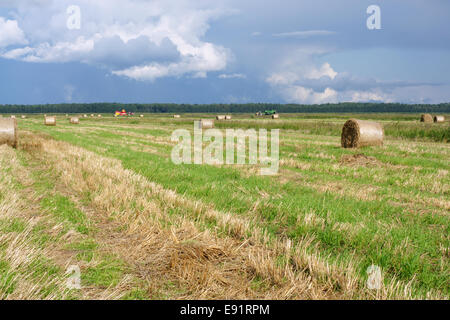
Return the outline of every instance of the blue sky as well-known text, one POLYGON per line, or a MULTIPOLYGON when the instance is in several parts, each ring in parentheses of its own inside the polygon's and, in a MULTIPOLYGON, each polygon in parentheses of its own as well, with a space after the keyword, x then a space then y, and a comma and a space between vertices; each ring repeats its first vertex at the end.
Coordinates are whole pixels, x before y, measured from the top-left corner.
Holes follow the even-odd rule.
POLYGON ((0 0, 0 104, 33 104, 70 102, 189 103, 232 103, 267 102, 316 104, 349 101, 424 103, 450 102, 450 1, 444 0, 317 0, 313 1, 195 0, 0 0), (381 13, 381 30, 368 30, 366 23, 370 15, 366 11, 370 5, 378 5, 381 13), (66 11, 71 6, 78 6, 81 19, 66 11), (67 28, 67 21, 80 21, 80 28, 67 28))

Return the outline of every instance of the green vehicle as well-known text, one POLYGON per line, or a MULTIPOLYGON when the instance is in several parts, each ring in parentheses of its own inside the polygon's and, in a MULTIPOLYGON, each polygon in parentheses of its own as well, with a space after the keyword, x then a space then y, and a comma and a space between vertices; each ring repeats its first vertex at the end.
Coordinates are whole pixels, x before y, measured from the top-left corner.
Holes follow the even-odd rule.
POLYGON ((273 115, 277 113, 277 111, 275 110, 265 110, 264 114, 267 115, 273 115))

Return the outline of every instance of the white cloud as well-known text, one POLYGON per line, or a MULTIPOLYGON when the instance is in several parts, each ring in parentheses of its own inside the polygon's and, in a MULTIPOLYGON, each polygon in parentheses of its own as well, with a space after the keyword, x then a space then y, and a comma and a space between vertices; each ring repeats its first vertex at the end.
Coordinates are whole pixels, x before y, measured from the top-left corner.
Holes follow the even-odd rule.
POLYGON ((321 54, 326 50, 319 48, 301 48, 292 52, 287 56, 282 59, 280 64, 276 67, 276 71, 271 73, 266 79, 266 82, 276 89, 287 102, 315 104, 318 103, 327 103, 336 102, 339 94, 334 89, 327 87, 322 90, 316 90, 309 88, 301 83, 325 78, 333 80, 338 74, 328 62, 318 65, 314 60, 314 55, 321 54))
POLYGON ((375 101, 380 102, 392 102, 392 99, 378 90, 378 92, 370 91, 356 91, 352 93, 351 94, 351 99, 348 101, 355 102, 366 102, 370 101, 375 102, 375 101))
POLYGON ((247 75, 239 73, 234 73, 232 74, 220 74, 219 77, 221 79, 245 79, 247 75))
POLYGON ((325 30, 310 30, 306 31, 299 31, 280 33, 276 33, 272 35, 275 37, 289 37, 306 38, 318 36, 323 36, 332 35, 336 33, 336 32, 325 30))
MULTIPOLYGON (((218 4, 209 1, 167 0, 148 1, 144 0, 99 0, 95 1, 85 0, 40 0, 28 5, 23 1, 10 2, 8 6, 13 6, 13 14, 23 27, 22 39, 25 34, 30 43, 26 46, 12 49, 1 54, 3 58, 39 63, 68 62, 74 61, 99 65, 110 69, 113 74, 140 80, 153 80, 157 78, 172 76, 179 77, 185 75, 196 77, 205 77, 208 72, 224 70, 231 55, 229 50, 219 45, 201 40, 209 27, 211 21, 229 12, 218 4), (81 9, 81 30, 70 30, 65 26, 69 15, 66 10, 69 5, 79 5, 81 9)), ((2 35, 0 31, 0 45, 2 35)))
POLYGON ((315 59, 318 56, 322 56, 327 51, 322 48, 301 48, 292 52, 280 60, 280 62, 273 72, 266 78, 266 82, 286 101, 292 103, 318 104, 325 103, 335 103, 344 101, 355 102, 395 102, 400 90, 404 91, 414 85, 400 81, 388 82, 382 82, 374 79, 358 78, 352 76, 346 73, 339 73, 333 69, 331 65, 327 62, 319 64, 315 59))
POLYGON ((9 46, 14 45, 22 45, 27 43, 24 32, 19 28, 17 20, 6 20, 2 17, 0 17, 0 48, 9 46))
POLYGON ((326 88, 323 92, 317 92, 312 89, 299 86, 291 86, 284 89, 284 94, 286 98, 289 102, 299 102, 309 104, 333 103, 337 102, 338 95, 336 91, 330 88, 326 88))

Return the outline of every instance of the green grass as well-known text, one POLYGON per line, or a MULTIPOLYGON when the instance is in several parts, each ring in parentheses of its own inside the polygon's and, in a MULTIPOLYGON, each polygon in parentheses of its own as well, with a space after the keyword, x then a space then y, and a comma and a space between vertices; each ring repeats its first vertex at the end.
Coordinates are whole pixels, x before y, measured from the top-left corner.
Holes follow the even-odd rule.
MULTIPOLYGON (((413 286, 417 294, 423 294, 432 289, 449 294, 448 259, 443 259, 442 247, 448 248, 450 225, 445 209, 432 206, 431 202, 448 199, 449 194, 433 190, 430 186, 438 179, 439 171, 449 171, 448 155, 449 124, 430 125, 420 124, 411 115, 359 115, 359 118, 383 121, 388 142, 384 148, 365 148, 356 152, 375 158, 382 166, 344 166, 339 163, 341 156, 356 153, 339 147, 339 138, 345 115, 320 115, 269 122, 245 118, 216 123, 217 128, 280 128, 282 133, 280 157, 311 165, 309 170, 286 167, 280 178, 248 176, 239 168, 189 165, 175 165, 167 158, 172 147, 151 140, 151 137, 160 138, 170 136, 170 132, 159 128, 164 126, 190 128, 193 123, 189 120, 174 122, 165 118, 157 118, 144 121, 139 120, 107 121, 101 123, 102 130, 111 127, 112 132, 97 130, 93 121, 85 123, 93 132, 72 131, 73 127, 64 125, 53 128, 46 128, 31 121, 22 124, 27 128, 46 132, 53 137, 121 161, 124 167, 194 200, 199 200, 219 210, 257 221, 255 227, 267 232, 272 238, 288 237, 295 243, 307 237, 314 237, 314 249, 331 262, 354 262, 362 280, 368 266, 375 264, 381 267, 387 280, 395 278, 407 283, 414 278, 413 286), (155 147, 162 154, 154 154, 135 150, 127 145, 126 140, 155 147), (343 194, 333 191, 320 191, 320 186, 328 186, 334 183, 343 184, 343 194), (354 190, 362 191, 375 188, 368 199, 355 197, 354 190), (311 213, 324 223, 306 224, 304 220, 311 213), (416 142, 417 151, 410 151, 408 142, 416 142), (136 133, 139 137, 122 136, 120 132, 136 133), (127 128, 135 123, 149 128, 127 128), (444 142, 431 146, 431 141, 444 142)), ((80 222, 64 203, 50 201, 51 207, 61 207, 69 221, 80 222)), ((441 187, 449 183, 449 175, 440 178, 441 187)), ((117 266, 113 266, 108 279, 114 279, 117 266)), ((205 228, 216 229, 215 221, 209 221, 205 228)), ((170 214, 184 214, 173 209, 170 214)))

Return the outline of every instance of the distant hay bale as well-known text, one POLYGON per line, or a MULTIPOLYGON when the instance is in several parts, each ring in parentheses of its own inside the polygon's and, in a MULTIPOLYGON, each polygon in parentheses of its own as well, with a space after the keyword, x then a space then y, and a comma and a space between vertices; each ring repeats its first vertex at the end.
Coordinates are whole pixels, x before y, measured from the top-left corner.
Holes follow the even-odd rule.
POLYGON ((100 114, 98 114, 98 117, 101 118, 103 116, 100 114))
POLYGON ((204 129, 214 128, 214 120, 210 119, 201 119, 199 122, 199 128, 204 129))
POLYGON ((94 117, 96 115, 92 114, 91 113, 91 117, 94 117))
POLYGON ((341 146, 345 148, 357 148, 367 146, 379 146, 383 145, 384 132, 383 127, 379 123, 370 121, 358 120, 354 119, 350 119, 344 124, 341 137, 341 146))
POLYGON ((11 115, 11 119, 16 119, 16 116, 15 115, 11 115))
POLYGON ((83 117, 86 118, 88 117, 87 114, 84 114, 83 117))
POLYGON ((26 119, 26 117, 27 116, 23 115, 22 114, 21 119, 26 119))
POLYGON ((272 117, 272 119, 279 119, 279 114, 273 114, 272 117))
POLYGON ((217 117, 216 115, 216 120, 225 120, 225 116, 223 115, 218 115, 217 117))
POLYGON ((13 118, 7 119, 9 118, 1 118, 0 121, 0 145, 6 144, 14 148, 16 148, 17 147, 18 137, 17 120, 13 118))
POLYGON ((225 118, 225 120, 231 120, 232 118, 232 116, 230 115, 226 115, 225 118))
POLYGON ((70 117, 69 116, 69 114, 66 114, 66 118, 70 117))
POLYGON ((433 119, 435 123, 445 122, 445 117, 442 115, 435 115, 433 119))
POLYGON ((145 116, 142 114, 141 113, 140 118, 143 118, 145 116))
POLYGON ((79 124, 79 118, 77 117, 71 117, 70 119, 70 123, 73 124, 79 124))
POLYGON ((44 119, 44 124, 47 126, 56 126, 56 117, 54 116, 46 116, 44 119))
POLYGON ((432 123, 433 121, 433 117, 429 114, 422 114, 421 117, 420 122, 428 123, 432 123))
POLYGON ((182 116, 175 114, 177 115, 172 116, 175 118, 180 118, 182 116))

